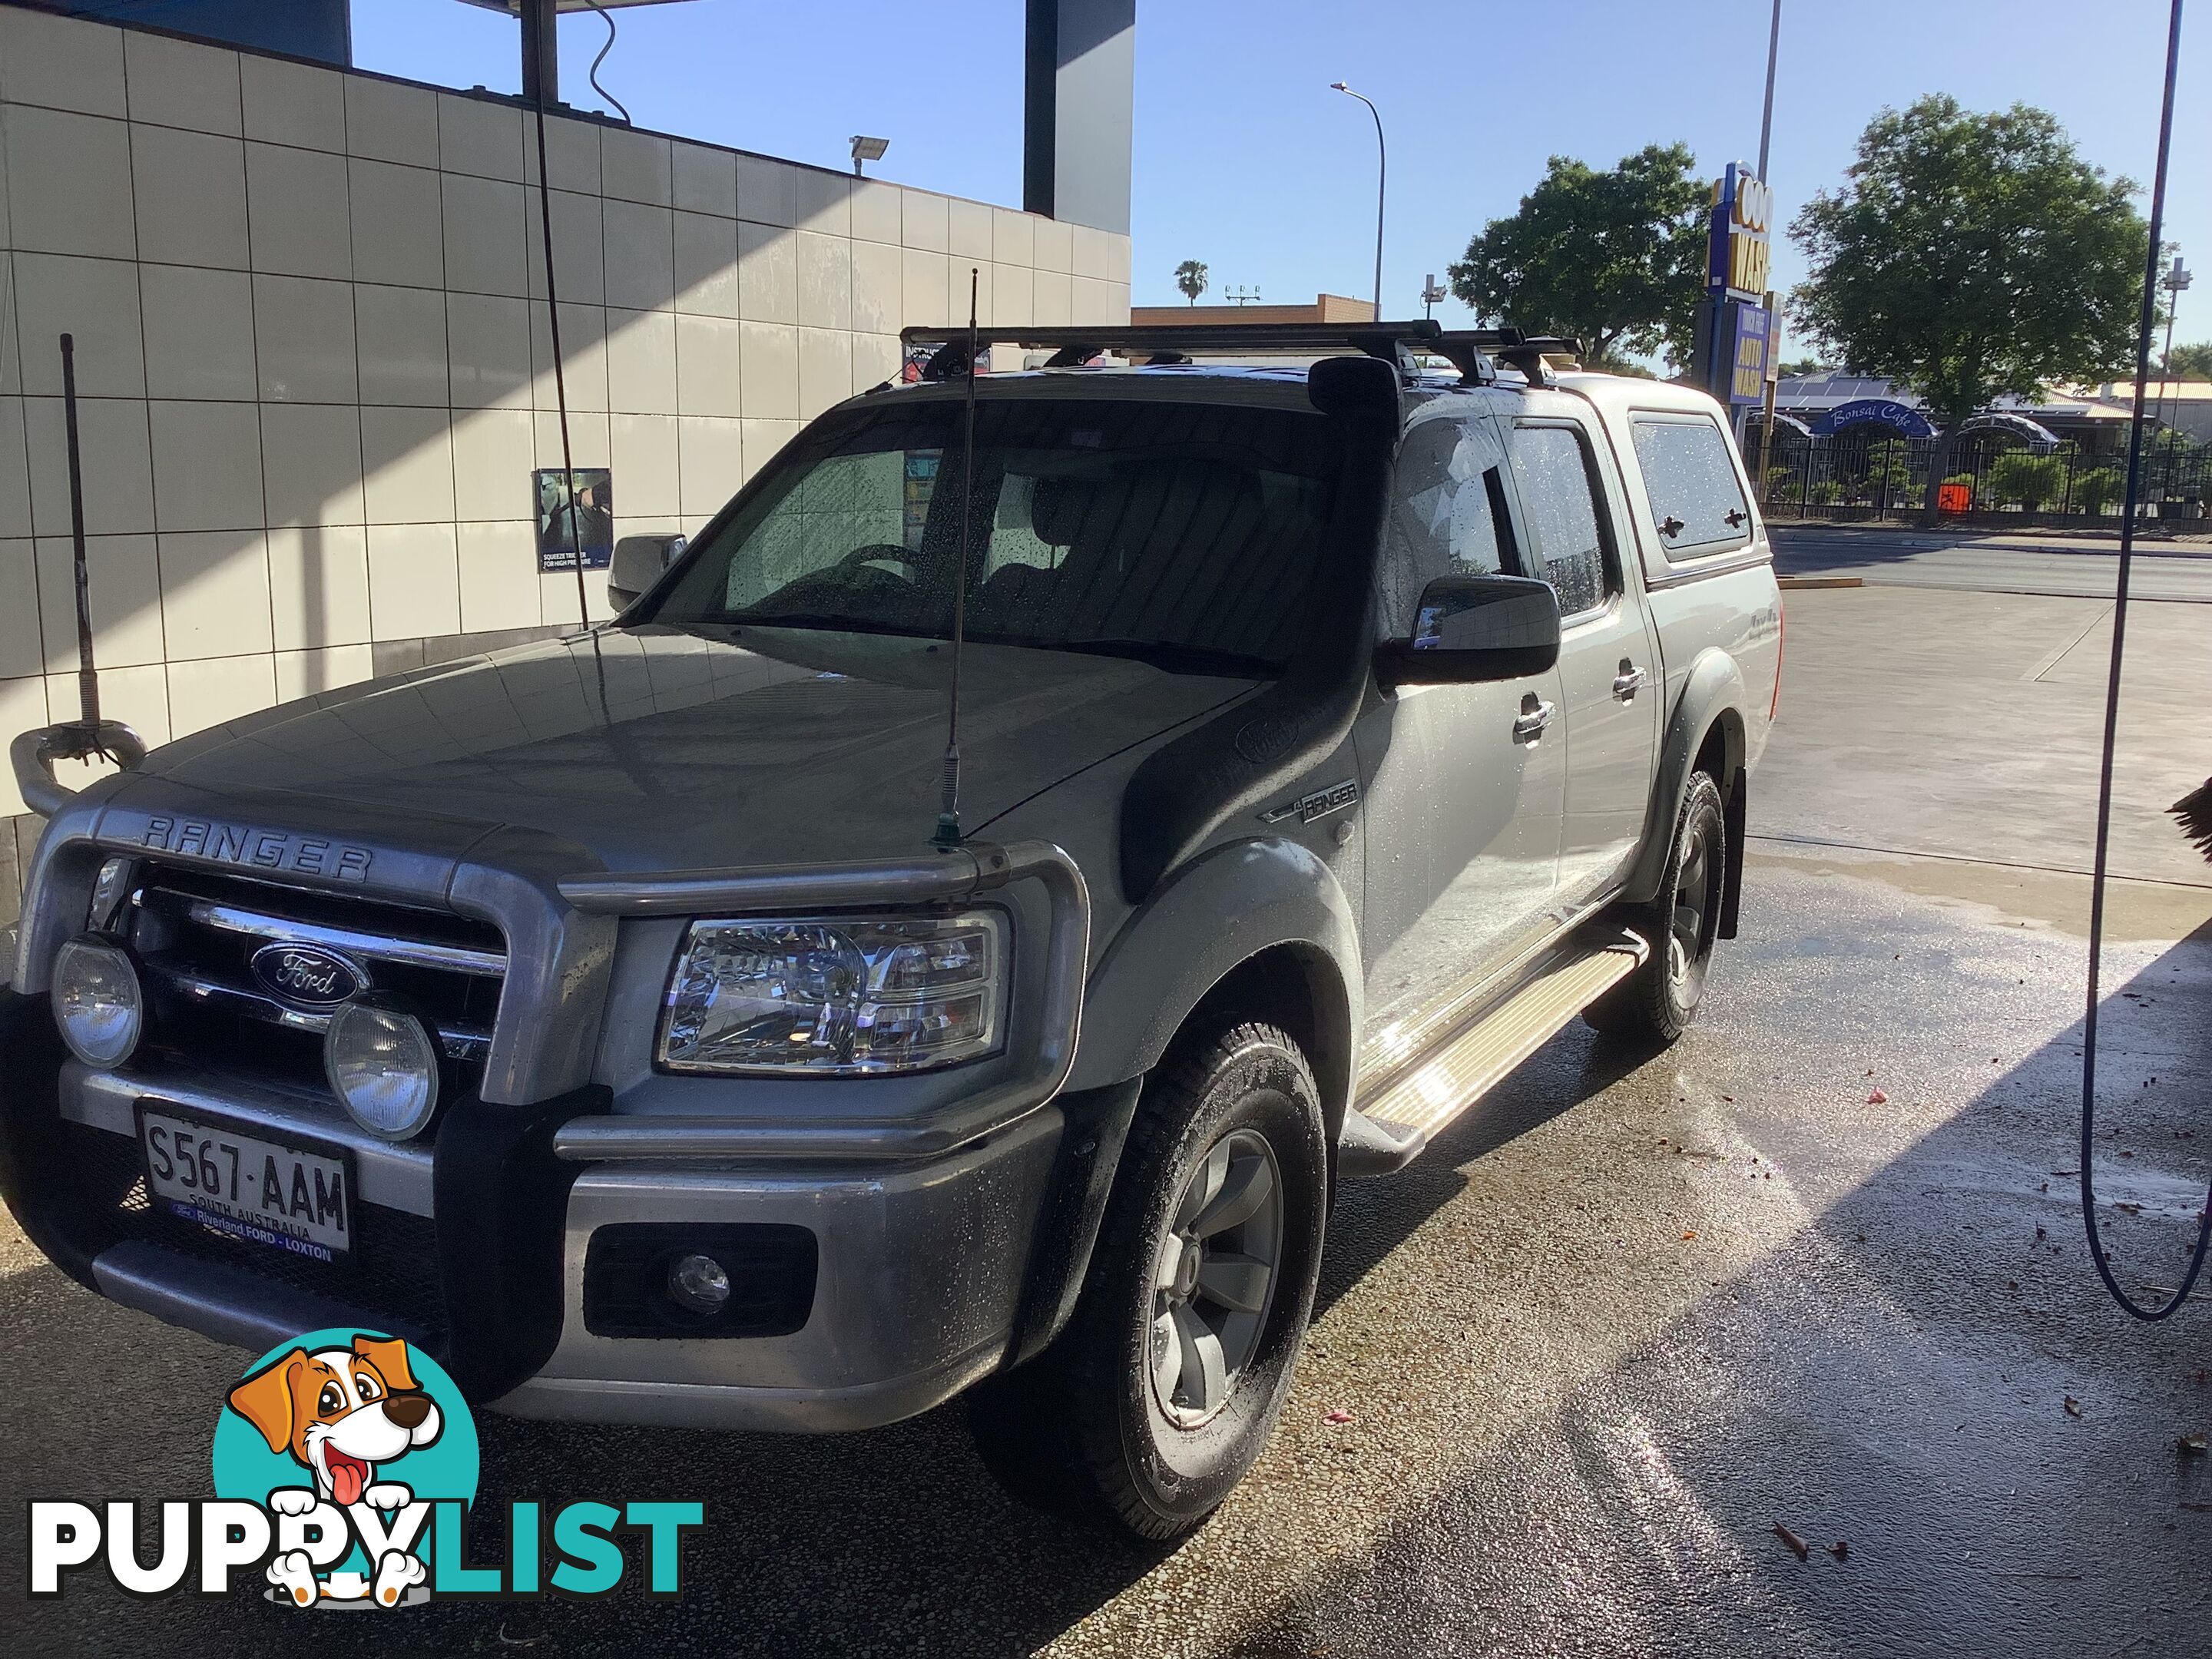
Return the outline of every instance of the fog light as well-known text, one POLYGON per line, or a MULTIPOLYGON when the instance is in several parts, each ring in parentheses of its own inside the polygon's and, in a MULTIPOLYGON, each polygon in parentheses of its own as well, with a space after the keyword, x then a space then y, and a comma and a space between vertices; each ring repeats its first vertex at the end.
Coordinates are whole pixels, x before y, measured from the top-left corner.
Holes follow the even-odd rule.
POLYGON ((111 1069, 126 1060, 135 1048, 143 1028, 143 1000, 137 976, 130 957, 120 947, 98 936, 85 935, 68 940, 58 953, 53 969, 53 1008, 59 1031, 70 1050, 84 1064, 98 1069, 111 1069))
POLYGON ((728 1302, 731 1295, 731 1279, 722 1264, 711 1255, 690 1252, 675 1258, 668 1269, 667 1285, 669 1297, 688 1311, 707 1317, 719 1313, 728 1302))
POLYGON ((402 1139, 416 1133, 428 1121, 436 1107, 439 1082, 439 1047, 421 1019, 386 1000, 366 995, 344 1003, 332 1016, 324 1040, 325 1078, 350 1115, 364 1128, 386 1139, 402 1139))

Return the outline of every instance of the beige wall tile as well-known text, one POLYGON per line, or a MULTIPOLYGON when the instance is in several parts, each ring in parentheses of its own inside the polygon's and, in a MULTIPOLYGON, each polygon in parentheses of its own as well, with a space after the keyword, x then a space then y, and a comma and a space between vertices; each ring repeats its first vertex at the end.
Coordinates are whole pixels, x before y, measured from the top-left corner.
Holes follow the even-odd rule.
POLYGON ((135 252, 128 131, 123 122, 21 105, 9 105, 0 114, 4 128, 10 234, 16 249, 130 259, 135 252))
POLYGON ((802 419, 809 419, 853 394, 853 337, 848 331, 802 328, 799 332, 799 412, 802 419))
POLYGON ((240 54, 245 137, 272 143, 340 153, 346 149, 344 77, 329 70, 249 53, 240 54))
POLYGON ((988 262, 994 258, 994 240, 993 209, 987 204, 961 198, 949 200, 949 250, 955 257, 969 260, 988 262))
POLYGON ((259 530, 195 534, 163 534, 157 538, 164 633, 168 661, 264 653, 272 650, 271 592, 264 539, 259 530))
POLYGON ((799 411, 798 331, 794 325, 749 322, 741 322, 741 406, 749 416, 778 419, 796 419, 799 411))
POLYGON ((359 409, 349 402, 264 407, 261 422, 264 488, 268 522, 273 526, 361 525, 365 513, 362 479, 362 446, 359 409))
POLYGON ((58 396, 63 389, 58 336, 66 331, 74 336, 76 379, 80 397, 137 397, 144 394, 144 362, 137 267, 128 262, 19 252, 13 256, 15 308, 21 338, 27 346, 21 361, 21 389, 30 393, 58 396))
POLYGON ((903 324, 903 252, 893 246, 855 240, 850 246, 852 264, 852 325, 856 332, 896 333, 903 324))
MULTIPOLYGON (((568 437, 571 464, 578 469, 610 466, 609 417, 605 413, 571 413, 568 437)), ((556 414, 541 410, 535 416, 537 467, 541 470, 558 470, 562 465, 562 438, 556 414)), ((620 500, 617 481, 617 507, 620 500)))
POLYGON ((368 532, 371 635, 373 640, 401 639, 450 634, 461 631, 456 529, 448 522, 405 525, 372 525, 368 532))
POLYGON ((1006 208, 993 208, 993 259, 999 264, 1030 267, 1035 264, 1036 221, 1031 216, 1006 208))
POLYGON ((142 259, 245 270, 249 265, 244 147, 236 138, 147 126, 133 126, 132 151, 138 252, 142 259))
POLYGON ((1108 279, 1110 262, 1107 233, 1088 226, 1074 224, 1068 227, 1072 250, 1072 274, 1084 278, 1108 279))
POLYGON ((528 233, 532 225, 521 185, 499 180, 447 173, 441 179, 443 212, 444 286, 450 291, 519 296, 528 294, 528 233))
POLYGON ((267 708, 276 701, 273 657, 265 654, 171 662, 167 671, 171 741, 267 708))
MULTIPOLYGON (((549 181, 553 190, 585 192, 596 197, 601 190, 599 126, 594 123, 548 113, 544 120, 546 144, 552 159, 549 181)), ((524 118, 524 182, 535 185, 538 176, 536 163, 536 121, 533 114, 524 118)))
POLYGON ((796 215, 796 168, 786 162, 741 153, 738 157, 738 216, 755 222, 787 227, 793 224, 796 215))
POLYGON ((1068 222, 1040 217, 1032 217, 1035 243, 1035 267, 1042 270, 1073 273, 1073 228, 1068 222))
POLYGON ((800 431, 800 423, 795 419, 748 418, 742 421, 744 471, 749 481, 800 431))
POLYGON ((798 319, 803 325, 848 331, 852 325, 852 245, 848 240, 803 232, 795 236, 798 298, 798 319))
POLYGON ((258 528, 265 523, 262 484, 258 407, 253 404, 152 401, 148 404, 157 527, 164 532, 258 528))
POLYGON ((501 406, 527 408, 532 394, 531 302, 521 299, 450 293, 446 297, 450 403, 457 410, 501 406))
POLYGON ((449 416, 443 408, 363 408, 361 411, 363 445, 365 511, 370 526, 451 522, 454 515, 449 416))
POLYGON ((353 404, 358 400, 353 289, 349 284, 334 281, 258 274, 252 278, 255 353, 260 396, 269 402, 353 404))
POLYGON ((795 234, 789 229, 745 222, 739 222, 739 316, 750 320, 787 323, 798 321, 795 234))
MULTIPOLYGON (((605 303, 605 266, 601 204, 599 198, 557 190, 551 193, 556 279, 562 304, 605 303)), ((542 298, 544 293, 543 232, 538 215, 539 201, 534 188, 526 193, 525 226, 530 295, 542 298)))
POLYGON ((673 217, 674 305, 679 313, 734 318, 738 314, 739 281, 738 227, 732 219, 679 210, 673 217))
MULTIPOLYGON (((151 463, 145 404, 136 401, 85 399, 79 404, 79 428, 84 514, 88 534, 98 535, 149 532, 155 527, 151 463)), ((22 401, 32 518, 40 534, 68 534, 70 526, 64 412, 60 398, 33 398, 22 401)))
POLYGON ((941 253, 949 251, 949 199, 937 193, 907 188, 901 188, 901 242, 905 247, 941 253))
POLYGON ((347 164, 343 157, 251 142, 246 146, 248 212, 253 265, 258 271, 348 279, 353 271, 347 164))
MULTIPOLYGON (((0 538, 28 538, 32 531, 30 483, 27 467, 0 467, 0 538)), ((23 400, 16 397, 0 397, 0 453, 12 456, 26 454, 23 400)))
POLYGON ((0 11, 0 99, 116 117, 125 113, 125 60, 118 31, 94 23, 10 8, 0 11))
POLYGON ((608 198, 663 207, 673 205, 670 140, 655 134, 602 127, 600 133, 602 191, 608 198))
POLYGON ((945 255, 909 248, 903 251, 900 325, 942 325, 956 320, 951 308, 950 262, 945 255))
MULTIPOLYGON (((568 407, 573 410, 605 411, 607 406, 606 333, 608 324, 605 309, 596 306, 574 305, 561 303, 562 352, 568 407)), ((542 303, 528 307, 534 375, 532 399, 538 410, 553 410, 556 402, 550 329, 542 303)))
POLYGON ((849 200, 853 181, 845 174, 807 167, 795 168, 795 223, 798 228, 817 234, 844 239, 852 235, 849 200))
POLYGON ((672 214, 669 209, 611 198, 603 205, 605 303, 631 310, 666 309, 672 306, 674 289, 672 258, 672 214))
MULTIPOLYGON (((539 626, 542 623, 542 599, 538 590, 534 526, 527 521, 464 523, 457 530, 458 564, 462 630, 475 632, 539 626)), ((587 581, 605 580, 595 572, 587 575, 587 581)))
POLYGON ((676 351, 678 371, 678 408, 682 414, 731 416, 740 414, 740 326, 735 319, 680 315, 676 320, 676 351))
POLYGON ((280 651, 366 642, 370 637, 366 531, 359 526, 272 529, 267 538, 274 643, 280 651))
POLYGON ((443 92, 438 95, 439 166, 445 172, 520 183, 524 178, 523 154, 524 114, 514 106, 479 97, 443 92))
POLYGON ((527 519, 532 512, 532 474, 536 465, 533 414, 522 409, 482 409, 453 416, 455 516, 462 521, 527 519))
POLYGON ((680 210, 732 218, 736 212, 737 157, 729 151, 678 141, 672 146, 672 204, 680 210))
POLYGON ((740 422, 737 419, 695 416, 688 414, 678 418, 681 512, 702 520, 717 514, 744 482, 740 422))
MULTIPOLYGON (((119 720, 131 727, 151 750, 172 740, 166 669, 156 664, 100 671, 100 700, 103 717, 119 720)), ((69 673, 49 676, 46 683, 49 707, 66 718, 76 718, 80 705, 77 679, 73 669, 69 673)), ((60 781, 67 787, 78 787, 110 770, 103 765, 96 769, 59 769, 60 781)))
POLYGON ((902 360, 900 342, 896 336, 875 333, 855 333, 853 337, 854 360, 854 385, 856 392, 867 390, 886 382, 896 382, 902 360))
MULTIPOLYGON (((46 679, 40 678, 0 678, 0 728, 14 733, 41 726, 49 722, 46 679)), ((19 815, 27 810, 15 785, 12 768, 0 774, 0 814, 19 815)), ((69 711, 74 714, 76 708, 72 701, 69 711)), ((103 699, 103 714, 107 706, 103 699)))
POLYGON ((900 187, 878 179, 860 179, 851 183, 849 201, 852 236, 856 240, 896 245, 901 240, 901 217, 900 187))
POLYGON ((1073 279, 1065 273, 1038 269, 1032 275, 1032 322, 1038 326, 1066 326, 1073 322, 1073 279))
MULTIPOLYGON (((574 629, 579 626, 576 576, 572 569, 554 573, 544 573, 538 579, 541 605, 542 625, 574 629)), ((615 613, 608 599, 605 571, 586 571, 583 582, 589 621, 595 623, 611 620, 615 613)))
POLYGON ((46 669, 34 544, 29 538, 0 539, 0 679, 42 675, 46 669))
POLYGON ((993 310, 991 320, 997 326, 1021 326, 1033 324, 1033 271, 1026 265, 993 264, 993 310))
POLYGON ((365 404, 446 405, 449 396, 446 296, 434 289, 386 287, 358 283, 354 291, 361 398, 365 404))
POLYGON ((349 163, 354 275, 358 281, 439 289, 445 285, 440 176, 432 170, 357 158, 349 163))
POLYGON ((147 388, 153 398, 253 401, 258 397, 252 279, 247 272, 145 264, 140 267, 147 388))
POLYGON ((981 322, 988 323, 995 317, 993 266, 988 261, 973 261, 956 257, 950 259, 947 321, 965 324, 971 313, 981 322))
POLYGON ((242 133, 239 118, 239 55, 219 46, 202 46, 191 40, 170 40, 167 35, 147 35, 133 29, 124 33, 124 64, 131 86, 131 120, 196 129, 203 133, 242 133))
MULTIPOLYGON (((87 554, 88 586, 95 665, 100 668, 160 663, 164 649, 158 555, 152 535, 88 537, 87 554)), ((77 659, 73 544, 65 536, 40 538, 36 544, 40 617, 48 672, 74 674, 77 659)))
POLYGON ((347 143, 350 155, 434 169, 440 165, 439 95, 429 88, 358 76, 344 76, 347 143))
POLYGON ((608 333, 605 347, 608 409, 617 412, 667 414, 677 413, 675 317, 667 312, 622 312, 610 308, 607 313, 608 333))
POLYGON ((1120 317, 1115 316, 1114 284, 1103 280, 1076 276, 1073 283, 1073 323, 1109 325, 1127 322, 1126 304, 1120 317))
POLYGON ((615 413, 608 417, 618 533, 629 533, 641 519, 675 516, 678 511, 678 428, 676 416, 615 413))
POLYGON ((366 643, 314 650, 280 652, 274 658, 277 702, 284 703, 363 683, 374 678, 373 652, 366 643))

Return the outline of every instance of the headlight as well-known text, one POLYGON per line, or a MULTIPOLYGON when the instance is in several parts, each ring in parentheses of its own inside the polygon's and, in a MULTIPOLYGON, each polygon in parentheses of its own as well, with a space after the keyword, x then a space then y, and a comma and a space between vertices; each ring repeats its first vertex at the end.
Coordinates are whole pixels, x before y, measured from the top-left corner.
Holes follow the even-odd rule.
POLYGON ((436 1106, 440 1072, 438 1042, 415 1015, 372 995, 350 1000, 334 1012, 325 1036, 324 1054, 326 1079, 350 1115, 366 1130, 388 1139, 403 1140, 426 1125, 436 1106))
POLYGON ((134 1050, 143 1028, 143 998, 136 970, 128 955, 118 945, 99 936, 85 935, 67 941, 57 954, 52 974, 52 1003, 58 1030, 72 1053, 87 1066, 108 1070, 125 1062, 134 1050))
POLYGON ((1006 990, 1006 920, 995 910, 945 917, 896 916, 698 921, 690 927, 668 990, 657 1056, 662 1066, 678 1072, 859 1074, 927 1070, 991 1053, 999 1046, 1006 990))

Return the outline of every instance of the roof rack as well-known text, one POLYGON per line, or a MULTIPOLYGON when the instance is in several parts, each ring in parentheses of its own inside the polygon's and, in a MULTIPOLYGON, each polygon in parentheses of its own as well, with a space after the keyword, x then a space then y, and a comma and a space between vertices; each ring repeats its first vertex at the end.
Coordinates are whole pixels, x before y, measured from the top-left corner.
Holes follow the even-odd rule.
MULTIPOLYGON (((1439 356, 1452 363, 1468 384, 1495 380, 1494 358, 1521 372, 1534 385, 1548 380, 1546 355, 1582 356, 1579 342, 1562 337, 1532 336, 1513 327, 1449 331, 1431 319, 1378 323, 1212 323, 1176 325, 976 328, 973 334, 977 345, 1005 344, 1053 351, 1048 368, 1077 367, 1107 351, 1146 361, 1148 366, 1188 362, 1195 354, 1313 355, 1353 349, 1395 364, 1409 380, 1419 373, 1418 356, 1439 356)), ((963 325, 941 327, 912 326, 901 331, 904 347, 935 344, 937 349, 921 372, 925 381, 955 379, 966 374, 971 331, 963 325)))

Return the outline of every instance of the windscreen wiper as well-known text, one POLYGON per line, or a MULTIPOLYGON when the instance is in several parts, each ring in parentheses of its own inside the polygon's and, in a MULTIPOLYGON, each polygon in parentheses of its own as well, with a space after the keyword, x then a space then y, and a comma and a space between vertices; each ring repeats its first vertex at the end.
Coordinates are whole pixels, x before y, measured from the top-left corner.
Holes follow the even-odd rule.
POLYGON ((1171 641, 1110 638, 1049 641, 1006 638, 1004 643, 1035 645, 1045 648, 1127 658, 1174 673, 1213 675, 1254 679, 1270 679, 1280 676, 1283 665, 1265 659, 1213 647, 1171 641))

